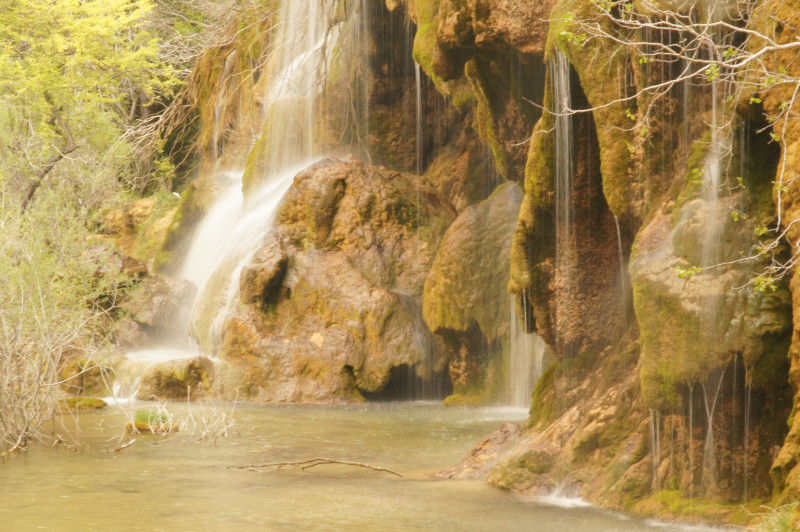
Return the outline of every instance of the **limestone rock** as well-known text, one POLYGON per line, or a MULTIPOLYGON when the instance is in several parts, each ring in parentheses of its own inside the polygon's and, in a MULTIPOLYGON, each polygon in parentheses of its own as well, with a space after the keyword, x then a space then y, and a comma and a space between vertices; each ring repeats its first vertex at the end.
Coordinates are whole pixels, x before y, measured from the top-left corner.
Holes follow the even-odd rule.
POLYGON ((523 194, 519 186, 512 182, 500 186, 491 197, 478 205, 467 208, 448 229, 438 250, 425 285, 424 317, 433 332, 443 329, 465 332, 474 321, 486 338, 493 340, 507 334, 510 319, 507 287, 510 269, 509 257, 512 237, 523 194))
POLYGON ((88 250, 89 259, 96 264, 97 268, 95 272, 95 277, 102 277, 109 278, 113 280, 119 279, 122 283, 128 282, 131 278, 135 278, 145 276, 148 270, 145 263, 127 255, 114 251, 103 246, 94 246, 88 250))
POLYGON ((152 365, 145 371, 136 394, 137 399, 150 400, 155 398, 180 400, 189 397, 193 399, 201 398, 210 386, 213 379, 214 366, 209 358, 202 356, 175 360, 152 365))
POLYGON ((140 324, 152 329, 155 334, 167 334, 182 331, 186 316, 181 316, 195 296, 196 288, 190 281, 175 279, 157 275, 150 275, 143 280, 128 294, 123 297, 119 304, 119 308, 133 320, 140 324))
POLYGON ((520 425, 508 422, 502 425, 474 447, 465 459, 457 465, 437 473, 436 477, 447 478, 470 479, 484 479, 491 470, 514 443, 520 432, 520 425))
POLYGON ((132 319, 124 317, 116 320, 115 338, 117 345, 126 350, 139 350, 148 348, 153 345, 154 339, 148 334, 140 323, 132 319))
MULTIPOLYGON (((762 356, 775 349, 775 339, 786 335, 790 328, 790 298, 786 289, 760 293, 745 283, 750 270, 736 265, 709 269, 701 273, 681 278, 679 273, 694 264, 700 264, 703 242, 701 228, 713 222, 703 218, 702 200, 694 200, 685 205, 674 229, 668 216, 658 215, 640 232, 632 257, 631 266, 635 309, 641 331, 643 360, 642 387, 645 401, 654 408, 677 402, 678 385, 705 381, 714 370, 727 366, 737 353, 741 355, 747 368, 756 368, 762 356)), ((720 260, 729 261, 733 254, 749 247, 749 223, 744 221, 722 232, 734 240, 721 244, 726 253, 720 260)), ((750 387, 763 386, 753 371, 750 387)))
POLYGON ((282 248, 279 240, 274 233, 269 237, 268 241, 254 256, 250 264, 245 267, 240 275, 240 297, 243 303, 248 304, 260 302, 268 304, 274 302, 277 298, 276 290, 280 287, 287 269, 288 257, 282 248))
POLYGON ((379 393, 396 379, 401 368, 410 368, 403 378, 430 379, 444 368, 445 358, 421 316, 423 283, 445 229, 456 215, 451 204, 414 176, 352 162, 324 161, 298 174, 279 211, 275 227, 240 276, 239 309, 224 323, 219 354, 226 362, 228 375, 239 375, 238 391, 257 400, 279 402, 363 400, 363 394, 379 393))

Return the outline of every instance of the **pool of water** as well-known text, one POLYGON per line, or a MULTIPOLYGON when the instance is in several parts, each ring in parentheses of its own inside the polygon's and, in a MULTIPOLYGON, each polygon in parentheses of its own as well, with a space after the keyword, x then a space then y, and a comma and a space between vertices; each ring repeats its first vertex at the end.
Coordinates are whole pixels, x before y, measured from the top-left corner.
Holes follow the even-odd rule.
MULTIPOLYGON (((37 446, 0 464, 0 530, 298 530, 491 530, 580 531, 679 530, 678 526, 658 524, 585 506, 564 507, 523 498, 477 481, 438 480, 432 474, 459 461, 474 444, 505 421, 522 421, 525 410, 505 408, 447 408, 435 403, 377 403, 362 405, 235 405, 235 423, 227 438, 194 442, 187 431, 163 437, 139 436, 134 444, 117 452, 113 450, 132 439, 123 432, 134 408, 147 408, 147 402, 82 414, 52 427, 68 441, 81 441, 81 446, 65 445, 53 449, 37 446), (318 457, 355 461, 396 470, 409 478, 343 465, 324 465, 304 471, 289 467, 250 471, 229 466, 305 460, 318 457)), ((202 414, 200 406, 191 407, 196 421, 230 411, 233 405, 223 404, 202 414)), ((186 404, 167 404, 177 421, 189 415, 186 404)))

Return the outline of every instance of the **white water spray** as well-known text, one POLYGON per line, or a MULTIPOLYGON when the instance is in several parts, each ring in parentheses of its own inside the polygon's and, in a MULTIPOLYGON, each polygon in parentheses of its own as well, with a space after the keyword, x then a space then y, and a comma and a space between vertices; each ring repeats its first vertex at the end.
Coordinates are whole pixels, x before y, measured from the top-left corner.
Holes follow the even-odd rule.
POLYGON ((527 305, 523 305, 524 312, 522 325, 517 317, 516 306, 514 296, 510 296, 510 336, 508 381, 510 404, 514 406, 528 408, 531 404, 533 388, 543 372, 545 359, 549 354, 547 346, 543 339, 534 333, 527 333, 529 326, 529 318, 527 314, 527 305))

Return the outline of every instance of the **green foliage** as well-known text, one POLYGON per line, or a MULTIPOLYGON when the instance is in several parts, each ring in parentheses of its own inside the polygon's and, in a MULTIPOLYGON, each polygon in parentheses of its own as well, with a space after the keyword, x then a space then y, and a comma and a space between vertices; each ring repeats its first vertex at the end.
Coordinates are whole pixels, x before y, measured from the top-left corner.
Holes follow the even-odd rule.
POLYGON ((797 511, 798 503, 792 503, 775 508, 766 508, 766 511, 758 515, 756 523, 749 529, 753 532, 780 532, 796 530, 792 523, 794 513, 797 511))
POLYGON ((151 0, 29 0, 6 3, 0 13, 0 153, 0 178, 10 184, 5 191, 24 205, 24 197, 31 182, 43 180, 56 162, 68 162, 73 174, 88 175, 99 167, 109 170, 103 174, 117 179, 122 172, 127 151, 125 144, 119 141, 124 128, 135 116, 134 111, 152 104, 156 97, 170 94, 178 83, 172 69, 160 59, 157 39, 146 30, 147 17, 154 7, 151 0))
POLYGON ((687 268, 683 268, 676 266, 672 269, 677 273, 679 278, 684 279, 689 279, 693 277, 693 276, 702 272, 702 268, 695 266, 691 266, 687 268))
MULTIPOLYGON (((91 357, 101 346, 106 335, 107 313, 125 279, 125 274, 106 263, 97 263, 86 240, 86 210, 63 200, 67 195, 45 191, 34 207, 21 216, 16 204, 0 202, 0 226, 3 236, 0 246, 0 388, 0 453, 22 448, 30 438, 38 436, 38 428, 55 412, 59 379, 58 368, 69 356, 91 357)), ((0 181, 0 197, 6 197, 2 185, 0 181)))

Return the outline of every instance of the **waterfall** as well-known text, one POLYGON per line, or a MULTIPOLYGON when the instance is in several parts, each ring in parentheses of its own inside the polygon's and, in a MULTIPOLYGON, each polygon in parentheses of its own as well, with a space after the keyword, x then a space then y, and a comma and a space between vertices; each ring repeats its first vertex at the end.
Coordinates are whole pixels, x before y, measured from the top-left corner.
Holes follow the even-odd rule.
POLYGON ((707 429, 704 444, 704 449, 701 480, 704 494, 707 488, 715 486, 716 480, 716 460, 714 446, 713 423, 713 418, 723 381, 726 367, 722 371, 719 375, 713 397, 709 405, 708 392, 705 384, 702 385, 704 405, 707 418, 707 429))
POLYGON ((339 33, 339 25, 330 25, 330 13, 333 8, 331 1, 293 2, 287 0, 282 2, 280 12, 280 23, 273 47, 280 54, 264 99, 267 122, 265 148, 268 155, 267 174, 275 175, 297 164, 298 160, 307 160, 314 157, 315 100, 325 83, 329 63, 328 44, 336 41, 339 33))
POLYGON ((423 141, 422 143, 423 136, 422 119, 421 68, 419 64, 415 62, 416 103, 416 171, 418 175, 422 175, 423 171, 423 141))
MULTIPOLYGON (((570 70, 571 66, 566 56, 557 48, 551 57, 549 66, 553 88, 553 104, 555 116, 555 149, 556 225, 556 263, 555 274, 562 291, 572 291, 574 282, 572 277, 576 264, 577 258, 574 252, 573 232, 574 216, 572 201, 574 178, 573 118, 569 113, 571 106, 570 70)), ((567 310, 556 304, 556 348, 565 356, 564 334, 558 330, 560 318, 567 310)))
POLYGON ((625 272, 625 265, 622 239, 619 221, 617 216, 613 215, 616 231, 618 250, 618 255, 620 271, 620 295, 621 305, 623 312, 624 325, 627 327, 629 323, 627 297, 628 293, 628 289, 625 272))
POLYGON ((555 170, 556 200, 556 239, 559 252, 569 250, 574 216, 571 202, 574 174, 574 156, 572 122, 572 116, 568 114, 571 103, 570 78, 570 64, 566 56, 562 52, 556 50, 554 57, 550 59, 550 69, 553 86, 555 121, 555 170))
MULTIPOLYGON (((198 277, 198 296, 192 312, 192 329, 194 335, 209 354, 214 354, 221 340, 225 321, 237 308, 240 274, 262 244, 263 238, 270 229, 285 195, 293 181, 294 175, 308 165, 311 160, 296 166, 288 168, 262 185, 252 196, 245 206, 241 198, 241 190, 237 187, 238 201, 223 202, 222 197, 209 214, 215 214, 214 210, 219 206, 219 218, 228 222, 217 226, 212 223, 204 224, 195 237, 189 257, 198 248, 198 255, 205 256, 202 278, 198 277), (222 245, 214 249, 207 247, 206 242, 221 241, 222 245), (210 323, 202 324, 209 329, 205 332, 197 325, 210 316, 210 323)), ((191 265, 187 264, 187 268, 194 269, 191 265)))
POLYGON ((743 496, 744 502, 748 502, 748 486, 749 448, 749 444, 748 440, 749 436, 750 414, 751 404, 751 388, 750 383, 746 381, 745 388, 745 401, 744 424, 743 433, 744 431, 744 447, 743 496))
POLYGON ((654 492, 658 491, 660 488, 659 472, 660 458, 660 418, 659 411, 651 408, 650 411, 650 426, 651 448, 652 474, 652 488, 654 492))
MULTIPOLYGON (((267 155, 264 175, 254 177, 259 186, 243 196, 242 172, 225 172, 212 176, 216 190, 216 199, 195 231, 179 276, 195 283, 199 290, 191 313, 192 319, 185 329, 192 332, 200 347, 183 351, 161 348, 128 354, 118 370, 119 378, 115 384, 116 392, 133 398, 142 374, 154 364, 204 354, 213 358, 220 342, 224 323, 237 308, 240 273, 261 245, 296 174, 319 156, 314 149, 315 102, 323 88, 329 62, 327 45, 337 39, 340 25, 331 25, 329 15, 335 6, 329 1, 303 3, 282 1, 273 48, 276 55, 268 64, 269 81, 263 99, 266 125, 262 148, 267 155)), ((222 135, 220 96, 215 101, 215 114, 213 155, 217 157, 222 135)), ((231 63, 228 57, 225 68, 228 76, 231 63)))
POLYGON ((508 377, 509 402, 512 406, 528 408, 531 403, 532 393, 536 383, 543 372, 545 360, 549 353, 547 346, 543 339, 535 333, 528 333, 530 322, 527 305, 523 305, 523 318, 521 324, 517 315, 515 297, 510 295, 510 331, 508 377))

